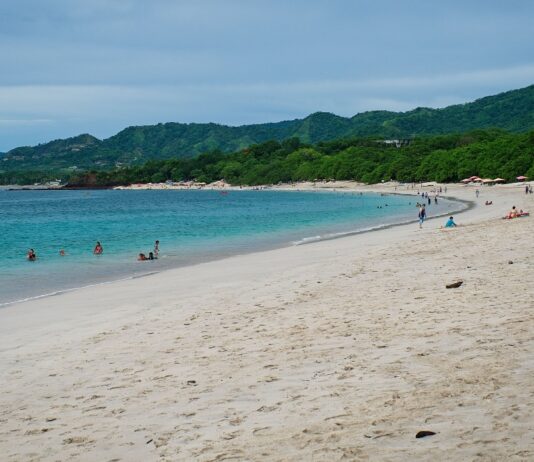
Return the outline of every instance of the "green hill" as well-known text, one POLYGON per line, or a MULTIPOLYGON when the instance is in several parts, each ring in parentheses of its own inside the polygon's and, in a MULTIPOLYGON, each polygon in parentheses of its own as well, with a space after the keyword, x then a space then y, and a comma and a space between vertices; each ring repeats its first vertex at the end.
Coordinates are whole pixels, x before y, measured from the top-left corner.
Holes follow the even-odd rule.
POLYGON ((279 182, 327 180, 354 180, 372 183, 393 179, 403 182, 427 181, 454 182, 473 175, 489 178, 500 177, 508 181, 514 181, 519 174, 534 178, 534 132, 514 133, 497 129, 487 129, 458 134, 417 137, 397 148, 394 144, 380 142, 366 137, 306 144, 294 138, 280 142, 270 141, 248 147, 233 153, 211 152, 189 159, 150 160, 143 165, 105 171, 76 173, 64 178, 73 186, 110 186, 137 183, 192 180, 208 183, 222 179, 234 185, 251 185, 274 184, 279 182))
POLYGON ((63 140, 58 140, 32 147, 20 147, 7 152, 0 161, 0 171, 12 171, 72 169, 104 169, 116 166, 144 164, 148 159, 193 158, 204 152, 218 150, 225 152, 234 152, 247 146, 271 140, 282 140, 297 137, 304 143, 314 143, 337 139, 367 136, 383 138, 410 138, 415 136, 465 132, 476 129, 498 128, 513 132, 523 132, 534 128, 534 85, 524 88, 482 98, 470 103, 451 106, 441 109, 419 108, 407 112, 371 111, 346 118, 323 112, 314 113, 305 118, 279 122, 232 127, 213 123, 203 124, 168 123, 146 126, 129 127, 103 141, 87 134, 63 140))

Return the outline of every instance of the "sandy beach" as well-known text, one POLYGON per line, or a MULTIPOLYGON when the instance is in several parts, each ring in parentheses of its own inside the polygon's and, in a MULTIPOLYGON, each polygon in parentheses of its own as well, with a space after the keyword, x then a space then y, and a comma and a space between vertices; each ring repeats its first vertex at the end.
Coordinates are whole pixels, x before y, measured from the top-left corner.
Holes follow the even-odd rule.
MULTIPOLYGON (((332 240, 239 256, 84 289, 0 309, 0 460, 10 461, 296 461, 503 460, 526 461, 534 459, 534 285, 534 217, 500 220, 513 205, 534 213, 534 195, 525 195, 521 186, 484 187, 476 200, 474 187, 448 185, 447 196, 475 202, 474 207, 455 216, 459 228, 443 230, 444 218, 430 219, 421 230, 416 223, 332 240), (446 284, 462 280, 460 288, 446 289, 446 284), (432 431, 433 435, 416 439, 418 431, 432 431)), ((328 188, 406 192, 391 185, 369 187, 337 182, 328 188)), ((319 186, 298 185, 303 189, 319 186)))

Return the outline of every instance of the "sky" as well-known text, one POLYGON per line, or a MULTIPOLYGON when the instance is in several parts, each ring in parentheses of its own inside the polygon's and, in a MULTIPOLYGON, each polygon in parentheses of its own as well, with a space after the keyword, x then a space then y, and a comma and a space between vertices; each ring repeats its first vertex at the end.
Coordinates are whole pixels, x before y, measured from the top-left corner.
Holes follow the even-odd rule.
POLYGON ((404 111, 419 107, 443 107, 534 84, 534 0, 284 0, 0 0, 0 151, 89 132, 103 140, 128 126, 170 122, 213 122, 231 125, 270 122, 300 118, 319 110, 347 116, 374 109, 404 111))

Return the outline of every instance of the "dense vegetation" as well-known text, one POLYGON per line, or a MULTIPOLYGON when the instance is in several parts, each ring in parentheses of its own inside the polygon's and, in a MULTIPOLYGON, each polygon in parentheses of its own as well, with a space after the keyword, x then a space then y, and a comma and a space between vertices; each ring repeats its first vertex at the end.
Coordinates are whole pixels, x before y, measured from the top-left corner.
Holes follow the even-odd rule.
MULTIPOLYGON (((202 153, 216 150, 226 153, 238 151, 248 146, 271 140, 281 141, 292 138, 299 138, 302 143, 314 144, 335 139, 373 136, 377 139, 392 138, 410 138, 419 136, 452 133, 463 133, 474 129, 499 128, 512 132, 523 132, 534 128, 534 85, 524 88, 480 99, 470 103, 439 109, 420 108, 402 113, 383 111, 374 111, 358 114, 351 118, 340 117, 329 113, 315 113, 303 119, 281 122, 231 127, 215 124, 192 124, 170 123, 147 126, 130 127, 107 139, 102 141, 90 135, 82 135, 64 140, 58 140, 32 147, 17 148, 6 153, 0 161, 0 173, 17 171, 26 172, 33 170, 50 171, 67 170, 62 174, 79 169, 93 169, 102 170, 120 166, 141 165, 151 159, 192 158, 202 153)), ((336 176, 325 166, 320 176, 336 176)), ((248 173, 252 180, 257 174, 248 173)))
POLYGON ((93 171, 64 177, 73 184, 88 186, 109 186, 136 183, 195 180, 208 183, 222 179, 232 184, 243 185, 254 185, 318 179, 355 180, 372 183, 393 179, 405 182, 424 181, 455 182, 472 175, 494 178, 501 177, 512 182, 520 174, 534 178, 534 132, 515 134, 494 129, 473 131, 469 133, 416 138, 409 145, 398 148, 370 138, 362 138, 306 144, 295 138, 280 142, 270 141, 228 154, 214 150, 191 159, 150 160, 143 165, 104 171, 93 171))

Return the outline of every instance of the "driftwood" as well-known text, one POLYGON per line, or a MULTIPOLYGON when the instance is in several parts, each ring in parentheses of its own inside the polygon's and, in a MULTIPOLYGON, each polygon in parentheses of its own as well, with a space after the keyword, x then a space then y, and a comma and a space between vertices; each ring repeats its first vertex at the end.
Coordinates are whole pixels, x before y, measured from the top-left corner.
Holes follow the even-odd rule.
POLYGON ((463 281, 457 281, 457 282, 445 285, 447 289, 456 288, 460 287, 463 283, 463 281))
POLYGON ((423 438, 423 437, 435 435, 437 433, 430 431, 419 431, 416 435, 415 437, 418 438, 423 438))

